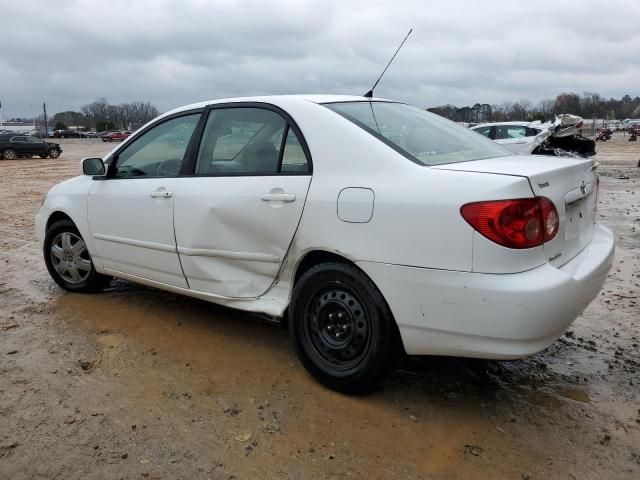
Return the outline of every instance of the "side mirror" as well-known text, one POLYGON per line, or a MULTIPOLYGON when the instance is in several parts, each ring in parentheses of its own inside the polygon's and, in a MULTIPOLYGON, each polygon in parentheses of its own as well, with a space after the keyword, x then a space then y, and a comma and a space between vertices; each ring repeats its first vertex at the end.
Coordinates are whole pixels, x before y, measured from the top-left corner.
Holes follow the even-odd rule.
POLYGON ((82 160, 82 170, 84 175, 95 176, 104 176, 106 173, 106 168, 104 163, 101 158, 86 158, 82 160))

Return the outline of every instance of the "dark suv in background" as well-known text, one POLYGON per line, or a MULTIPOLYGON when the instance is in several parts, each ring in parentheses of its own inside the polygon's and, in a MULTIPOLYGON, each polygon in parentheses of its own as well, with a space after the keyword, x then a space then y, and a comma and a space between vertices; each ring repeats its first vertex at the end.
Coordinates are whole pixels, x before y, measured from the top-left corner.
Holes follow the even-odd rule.
POLYGON ((42 158, 58 158, 62 152, 59 144, 47 142, 30 135, 8 134, 2 134, 0 137, 0 159, 15 159, 21 157, 32 157, 36 154, 42 158))
POLYGON ((57 138, 81 138, 85 137, 85 136, 84 132, 76 130, 58 130, 54 131, 53 136, 57 138))

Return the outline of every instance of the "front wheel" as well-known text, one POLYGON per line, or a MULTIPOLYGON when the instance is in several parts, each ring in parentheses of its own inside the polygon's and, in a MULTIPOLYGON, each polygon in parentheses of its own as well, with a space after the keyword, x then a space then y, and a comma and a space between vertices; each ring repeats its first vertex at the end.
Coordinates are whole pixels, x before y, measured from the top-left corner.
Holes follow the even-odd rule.
POLYGON ((50 148, 48 151, 48 156, 51 158, 58 158, 60 154, 60 150, 56 148, 50 148))
POLYGON ((74 223, 69 220, 62 220, 53 224, 46 232, 43 250, 45 263, 51 276, 56 283, 66 290, 76 292, 93 292, 101 289, 109 283, 110 277, 97 273, 86 245, 74 223))
POLYGON ((378 289, 364 273, 354 266, 340 263, 325 263, 312 268, 301 277, 295 286, 289 312, 292 339, 297 356, 313 377, 329 388, 346 393, 357 393, 365 391, 376 385, 393 367, 399 350, 399 338, 396 325, 389 308, 378 289))
POLYGON ((17 158, 17 154, 15 150, 11 149, 5 149, 3 153, 3 158, 7 160, 12 160, 17 158))

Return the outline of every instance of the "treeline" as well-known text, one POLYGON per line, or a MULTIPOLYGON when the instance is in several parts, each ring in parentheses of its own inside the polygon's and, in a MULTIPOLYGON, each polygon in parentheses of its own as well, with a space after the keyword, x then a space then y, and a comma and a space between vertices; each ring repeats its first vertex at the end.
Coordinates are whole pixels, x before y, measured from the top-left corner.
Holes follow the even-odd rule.
POLYGON ((102 98, 94 102, 83 106, 80 111, 72 111, 58 112, 51 118, 55 129, 65 129, 71 127, 81 127, 88 130, 94 128, 99 131, 106 130, 135 130, 152 119, 159 115, 157 108, 150 103, 138 101, 113 105, 109 104, 106 99, 102 98))
POLYGON ((544 99, 535 104, 525 98, 515 102, 505 102, 499 105, 477 104, 470 106, 458 107, 451 105, 445 105, 427 109, 432 112, 458 122, 478 123, 506 121, 530 121, 539 120, 543 121, 552 120, 556 114, 569 113, 588 118, 615 119, 640 118, 640 97, 633 98, 628 94, 619 99, 611 98, 607 100, 597 93, 585 92, 581 95, 574 93, 562 93, 554 99, 544 99))

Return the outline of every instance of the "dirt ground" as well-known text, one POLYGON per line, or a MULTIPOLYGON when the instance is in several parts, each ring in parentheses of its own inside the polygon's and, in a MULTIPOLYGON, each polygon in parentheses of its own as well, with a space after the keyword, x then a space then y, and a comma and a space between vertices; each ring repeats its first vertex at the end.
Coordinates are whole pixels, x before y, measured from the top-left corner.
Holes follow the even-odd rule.
POLYGON ((343 396, 317 385, 296 361, 285 330, 249 315, 117 280, 106 293, 92 295, 68 294, 57 287, 47 275, 34 234, 34 216, 46 191, 57 182, 79 174, 79 158, 104 154, 112 146, 93 140, 65 140, 61 159, 0 161, 0 479, 197 478, 228 479, 390 479, 640 479, 640 191, 640 142, 628 142, 620 135, 597 146, 601 178, 600 220, 614 229, 617 239, 616 261, 603 291, 559 341, 542 353, 523 361, 501 362, 443 358, 407 358, 378 392, 362 397, 343 396))

